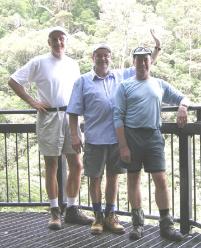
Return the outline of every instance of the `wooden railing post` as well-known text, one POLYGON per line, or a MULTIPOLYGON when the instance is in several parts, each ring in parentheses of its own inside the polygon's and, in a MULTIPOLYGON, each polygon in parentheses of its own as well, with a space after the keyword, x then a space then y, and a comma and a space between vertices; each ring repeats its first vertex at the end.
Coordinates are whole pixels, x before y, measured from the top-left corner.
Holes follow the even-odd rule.
POLYGON ((59 205, 61 209, 62 213, 65 207, 66 197, 66 186, 67 170, 67 166, 66 157, 63 155, 61 155, 58 159, 58 168, 57 172, 58 188, 58 197, 59 205))
POLYGON ((183 132, 182 133, 182 128, 179 135, 179 152, 180 172, 180 228, 182 233, 185 234, 189 233, 190 229, 190 223, 189 221, 192 217, 192 175, 191 154, 191 137, 183 132))

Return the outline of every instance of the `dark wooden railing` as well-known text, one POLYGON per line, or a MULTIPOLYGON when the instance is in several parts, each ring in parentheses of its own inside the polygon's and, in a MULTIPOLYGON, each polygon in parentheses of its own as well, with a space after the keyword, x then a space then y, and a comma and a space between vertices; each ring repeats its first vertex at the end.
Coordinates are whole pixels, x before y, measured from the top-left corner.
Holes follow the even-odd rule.
MULTIPOLYGON (((169 175, 171 179, 170 181, 172 205, 172 213, 176 221, 180 222, 181 232, 188 233, 192 227, 201 228, 201 199, 200 201, 201 188, 201 106, 190 106, 189 111, 190 115, 195 116, 196 120, 187 124, 184 128, 178 128, 175 122, 163 122, 161 130, 164 135, 166 140, 167 158, 169 175)), ((36 148, 37 146, 35 131, 36 131, 35 123, 4 123, 0 123, 0 147, 2 156, 0 162, 0 206, 47 206, 49 205, 45 191, 44 183, 43 168, 44 160, 36 148), (21 175, 22 167, 26 174, 21 175), (31 165, 34 161, 34 166, 31 165)), ((120 214, 129 215, 129 204, 127 199, 126 184, 126 177, 124 176, 117 198, 117 212, 120 214)), ((65 192, 64 188, 66 176, 66 160, 60 156, 59 161, 58 179, 59 183, 59 197, 60 205, 64 207, 65 199, 65 192)), ((148 173, 148 180, 144 180, 146 185, 148 204, 148 212, 145 217, 152 219, 158 219, 158 215, 154 214, 153 181, 148 173)), ((89 182, 87 178, 83 176, 82 181, 82 185, 79 197, 79 204, 81 208, 87 209, 91 209, 89 193, 89 182)), ((7 117, 15 115, 31 115, 35 116, 36 110, 0 110, 0 118, 5 116, 6 122, 10 121, 7 117)), ((173 113, 177 111, 177 107, 163 107, 161 111, 173 113)), ((147 179, 147 174, 143 176, 147 179)))

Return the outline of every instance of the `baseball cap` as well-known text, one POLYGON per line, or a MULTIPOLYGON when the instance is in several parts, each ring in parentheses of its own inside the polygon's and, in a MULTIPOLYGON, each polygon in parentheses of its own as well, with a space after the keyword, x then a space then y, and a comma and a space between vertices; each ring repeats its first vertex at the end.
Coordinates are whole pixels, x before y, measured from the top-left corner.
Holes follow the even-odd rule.
POLYGON ((107 49, 111 54, 111 49, 108 44, 104 43, 98 43, 100 44, 96 44, 93 49, 93 54, 95 52, 99 49, 107 49))
POLYGON ((135 48, 132 54, 134 55, 132 56, 139 55, 143 55, 147 54, 151 55, 152 54, 152 50, 150 48, 146 47, 138 47, 136 48, 135 48))
POLYGON ((63 27, 59 26, 55 26, 57 27, 52 27, 49 32, 49 36, 48 34, 49 37, 53 32, 59 31, 63 33, 63 34, 67 36, 67 32, 66 31, 63 27))

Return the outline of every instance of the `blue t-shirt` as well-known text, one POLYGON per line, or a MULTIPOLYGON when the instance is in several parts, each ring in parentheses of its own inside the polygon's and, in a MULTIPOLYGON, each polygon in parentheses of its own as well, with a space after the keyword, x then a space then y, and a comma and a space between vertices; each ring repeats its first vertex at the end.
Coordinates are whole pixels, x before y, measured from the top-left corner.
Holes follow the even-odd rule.
POLYGON ((166 103, 171 104, 179 105, 180 101, 184 98, 183 94, 181 93, 168 83, 161 79, 151 77, 146 80, 138 80, 134 77, 131 77, 118 86, 115 98, 114 117, 114 123, 116 128, 124 126, 124 125, 131 128, 149 128, 156 129, 160 128, 161 122, 161 114, 160 116, 162 102, 166 103))

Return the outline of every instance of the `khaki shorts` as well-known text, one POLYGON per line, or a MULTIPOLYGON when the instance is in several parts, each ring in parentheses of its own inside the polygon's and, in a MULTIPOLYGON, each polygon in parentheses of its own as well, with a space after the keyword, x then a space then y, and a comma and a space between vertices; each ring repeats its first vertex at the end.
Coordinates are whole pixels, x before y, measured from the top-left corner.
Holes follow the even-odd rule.
POLYGON ((93 177, 101 177, 104 173, 105 165, 106 167, 107 175, 112 175, 126 173, 126 170, 120 167, 118 164, 120 156, 119 155, 119 151, 118 144, 99 145, 95 145, 86 143, 84 149, 84 154, 83 158, 84 166, 84 173, 86 176, 93 177))
POLYGON ((38 112, 37 116, 37 120, 36 129, 39 147, 40 152, 45 156, 59 156, 62 154, 74 154, 76 153, 73 149, 71 145, 70 131, 69 128, 68 119, 68 115, 63 111, 58 111, 54 112, 48 112, 46 113, 42 112, 38 112))

